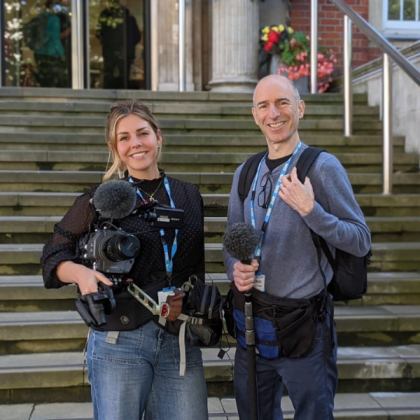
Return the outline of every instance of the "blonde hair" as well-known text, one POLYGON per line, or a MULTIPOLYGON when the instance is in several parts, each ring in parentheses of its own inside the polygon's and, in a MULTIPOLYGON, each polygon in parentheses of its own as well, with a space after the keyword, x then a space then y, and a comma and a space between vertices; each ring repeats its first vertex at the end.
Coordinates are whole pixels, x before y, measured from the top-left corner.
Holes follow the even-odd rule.
MULTIPOLYGON (((117 151, 117 145, 116 126, 121 119, 130 115, 136 115, 143 120, 149 123, 150 126, 156 135, 157 136, 161 135, 157 121, 148 107, 136 100, 127 100, 114 103, 107 117, 105 131, 105 137, 109 150, 108 162, 107 167, 112 161, 112 164, 103 177, 103 183, 113 177, 115 173, 118 173, 119 178, 123 178, 126 166, 120 157, 117 151)), ((159 145, 156 162, 161 158, 161 148, 159 145)))

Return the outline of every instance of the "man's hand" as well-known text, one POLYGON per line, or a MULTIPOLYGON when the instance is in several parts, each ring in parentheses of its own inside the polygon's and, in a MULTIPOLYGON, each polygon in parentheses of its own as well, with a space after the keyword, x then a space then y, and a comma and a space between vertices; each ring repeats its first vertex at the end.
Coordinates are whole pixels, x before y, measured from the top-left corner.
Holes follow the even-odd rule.
POLYGON ((250 290, 253 286, 254 281, 255 277, 255 273, 258 269, 259 265, 255 259, 249 264, 244 264, 239 261, 234 264, 233 269, 234 267, 233 275, 234 281, 237 288, 240 292, 244 292, 250 290))
POLYGON ((290 175, 285 175, 282 179, 281 187, 279 195, 291 208, 299 213, 302 217, 308 215, 313 210, 315 203, 315 199, 312 185, 309 178, 307 176, 303 185, 297 177, 297 170, 295 166, 290 175))
POLYGON ((174 295, 172 296, 167 296, 166 302, 169 304, 170 309, 168 317, 166 319, 169 321, 175 321, 181 313, 183 301, 183 298, 186 294, 178 289, 174 289, 174 295))

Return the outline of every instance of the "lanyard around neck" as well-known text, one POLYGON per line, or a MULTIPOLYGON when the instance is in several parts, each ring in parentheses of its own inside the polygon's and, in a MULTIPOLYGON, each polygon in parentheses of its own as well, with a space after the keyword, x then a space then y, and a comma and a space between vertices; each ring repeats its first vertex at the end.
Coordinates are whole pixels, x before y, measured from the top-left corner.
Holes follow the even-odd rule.
MULTIPOLYGON (((166 239, 165 231, 162 227, 159 232, 160 232, 161 241, 164 253, 166 273, 169 282, 170 284, 172 276, 173 268, 173 259, 177 251, 177 243, 178 229, 175 229, 175 236, 170 253, 169 248, 166 239)), ((171 191, 169 182, 166 176, 164 178, 164 185, 167 193, 169 197, 170 201, 171 208, 176 209, 175 205, 171 195, 171 191)), ((142 200, 146 201, 139 189, 137 187, 137 193, 142 200)), ((135 183, 130 176, 129 180, 131 183, 135 183)))
MULTIPOLYGON (((275 203, 277 199, 280 188, 282 181, 283 176, 286 174, 289 167, 292 159, 301 148, 301 142, 300 140, 292 155, 287 161, 284 165, 276 183, 276 185, 272 194, 261 229, 260 240, 256 248, 254 253, 254 257, 259 260, 261 257, 262 246, 265 232, 273 210, 275 203)), ((257 171, 252 184, 252 188, 250 204, 251 218, 251 222, 254 228, 256 228, 256 222, 254 208, 254 203, 256 188, 257 183, 262 164, 267 155, 268 151, 263 157, 260 162, 258 166, 257 171)))

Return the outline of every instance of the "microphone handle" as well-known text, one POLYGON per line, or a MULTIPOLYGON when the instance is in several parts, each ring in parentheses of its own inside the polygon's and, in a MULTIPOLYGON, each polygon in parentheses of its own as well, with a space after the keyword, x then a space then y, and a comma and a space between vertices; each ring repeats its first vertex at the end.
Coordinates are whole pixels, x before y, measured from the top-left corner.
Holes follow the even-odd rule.
MULTIPOLYGON (((252 288, 244 293, 245 301, 244 309, 245 315, 245 340, 247 348, 248 385, 248 389, 250 400, 250 412, 251 420, 258 420, 258 402, 256 382, 256 371, 255 348, 255 336, 252 303, 252 288)), ((253 260, 249 259, 247 260, 241 260, 242 263, 250 265, 253 260)))

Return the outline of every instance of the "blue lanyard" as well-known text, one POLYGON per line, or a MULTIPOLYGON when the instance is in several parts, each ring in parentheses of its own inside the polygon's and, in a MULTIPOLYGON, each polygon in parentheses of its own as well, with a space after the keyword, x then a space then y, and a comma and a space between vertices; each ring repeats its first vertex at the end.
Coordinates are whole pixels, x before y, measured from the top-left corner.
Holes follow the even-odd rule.
MULTIPOLYGON (((171 248, 171 252, 169 252, 169 248, 167 243, 165 234, 165 230, 163 228, 159 231, 160 233, 161 241, 163 248, 165 260, 166 274, 170 284, 173 270, 173 259, 177 251, 177 243, 178 229, 175 229, 175 237, 171 248)), ((167 193, 169 197, 170 201, 171 208, 176 209, 175 205, 171 195, 171 191, 169 182, 166 176, 164 178, 164 185, 167 193)), ((137 193, 143 201, 146 201, 138 188, 137 189, 137 193)), ((134 182, 130 176, 129 180, 132 184, 134 182)))
MULTIPOLYGON (((301 148, 301 143, 300 140, 292 155, 285 164, 280 174, 273 192, 270 201, 262 226, 259 244, 257 246, 254 253, 254 257, 259 260, 261 256, 262 245, 263 243, 265 231, 271 216, 275 203, 277 199, 280 188, 282 181, 283 176, 286 174, 292 159, 301 148)), ((262 163, 266 157, 268 152, 267 152, 261 160, 257 169, 257 172, 253 180, 251 197, 250 204, 251 218, 251 222, 254 228, 256 228, 256 223, 254 209, 254 202, 256 187, 262 163)))

